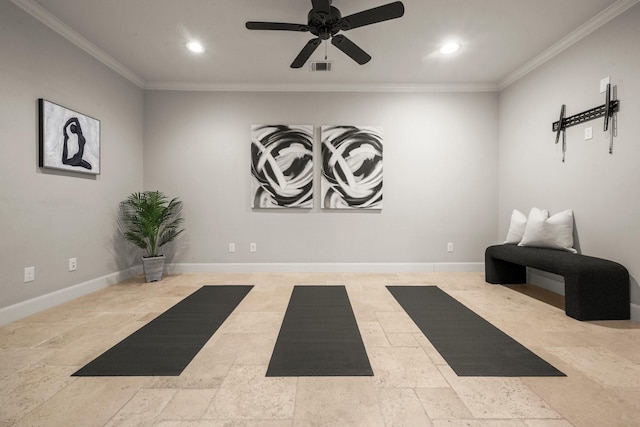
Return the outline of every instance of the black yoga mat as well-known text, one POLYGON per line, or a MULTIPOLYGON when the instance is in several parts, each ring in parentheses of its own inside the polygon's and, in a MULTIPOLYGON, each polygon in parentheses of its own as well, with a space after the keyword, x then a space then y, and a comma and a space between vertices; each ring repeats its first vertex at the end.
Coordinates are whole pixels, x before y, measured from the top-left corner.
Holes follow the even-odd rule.
POLYGON ((317 376, 372 376, 373 372, 344 286, 295 286, 276 342, 266 375, 268 377, 317 376))
POLYGON ((451 367, 460 376, 565 376, 564 374, 437 287, 433 286, 387 286, 387 288, 428 339, 451 367))
POLYGON ((178 376, 248 293, 253 286, 228 286, 204 286, 159 316, 79 370, 72 376, 178 376))

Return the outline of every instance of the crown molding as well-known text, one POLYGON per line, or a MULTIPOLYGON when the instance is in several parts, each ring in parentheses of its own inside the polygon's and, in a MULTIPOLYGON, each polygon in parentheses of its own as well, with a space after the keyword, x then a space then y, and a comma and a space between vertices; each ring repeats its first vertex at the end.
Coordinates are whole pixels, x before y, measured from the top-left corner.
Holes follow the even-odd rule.
POLYGON ((281 83, 267 84, 206 84, 182 82, 150 82, 144 85, 144 90, 187 91, 245 92, 368 92, 401 93, 466 92, 498 92, 498 84, 455 83, 415 84, 298 84, 285 84, 281 83))
POLYGON ((110 68, 139 87, 146 90, 205 91, 234 92, 370 92, 407 93, 416 92, 420 93, 439 92, 496 92, 498 88, 497 84, 456 83, 414 84, 322 84, 318 85, 277 83, 271 84, 236 84, 232 83, 216 84, 181 82, 147 82, 124 65, 106 53, 42 7, 33 0, 10 0, 16 5, 54 31, 110 68))
POLYGON ((403 93, 483 92, 496 92, 501 91, 559 54, 639 2, 640 0, 619 0, 540 54, 510 74, 498 83, 444 83, 422 84, 324 84, 318 85, 277 83, 271 84, 215 84, 180 82, 148 82, 99 48, 47 11, 33 0, 10 0, 15 4, 29 14, 140 88, 147 90, 204 91, 237 92, 370 92, 403 93))
POLYGON ((140 88, 144 88, 144 80, 128 68, 119 62, 82 36, 74 30, 47 11, 33 0, 11 0, 13 3, 63 37, 110 68, 140 88))
POLYGON ((640 0, 619 0, 585 23, 543 52, 510 74, 498 83, 498 90, 502 90, 542 65, 576 43, 592 33, 639 2, 640 0))

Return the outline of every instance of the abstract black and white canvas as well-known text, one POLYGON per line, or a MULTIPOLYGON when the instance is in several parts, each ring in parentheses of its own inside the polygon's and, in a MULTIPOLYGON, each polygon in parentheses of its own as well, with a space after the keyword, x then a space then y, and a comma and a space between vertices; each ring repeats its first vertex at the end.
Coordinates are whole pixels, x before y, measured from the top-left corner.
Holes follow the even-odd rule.
POLYGON ((92 174, 100 174, 100 121, 93 118, 43 99, 39 99, 39 166, 43 167, 92 174))
POLYGON ((251 208, 313 208, 313 125, 252 125, 251 132, 251 208))
POLYGON ((383 147, 382 126, 321 126, 321 154, 322 160, 321 183, 321 207, 328 209, 382 209, 383 195, 383 147))

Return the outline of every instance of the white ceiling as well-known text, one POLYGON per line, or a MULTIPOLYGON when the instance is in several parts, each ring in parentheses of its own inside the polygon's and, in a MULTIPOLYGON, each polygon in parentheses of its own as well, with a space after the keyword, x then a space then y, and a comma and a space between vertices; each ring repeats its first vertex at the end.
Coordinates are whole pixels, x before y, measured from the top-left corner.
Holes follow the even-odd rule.
MULTIPOLYGON (((273 31, 249 31, 243 26, 247 20, 305 23, 312 3, 308 0, 11 0, 16 4, 143 88, 271 88, 408 87, 463 87, 487 90, 502 88, 639 1, 637 0, 404 0, 405 14, 402 18, 355 29, 345 34, 373 57, 369 63, 361 66, 328 43, 328 60, 333 62, 333 72, 310 72, 308 65, 295 71, 288 66, 312 35, 308 33, 273 31), (435 53, 441 42, 452 37, 462 42, 462 50, 450 57, 435 53), (206 46, 206 53, 196 57, 183 47, 190 38, 197 38, 206 46)), ((392 0, 334 0, 333 4, 344 16, 387 3, 392 0)), ((311 60, 324 60, 325 43, 316 50, 311 60)))

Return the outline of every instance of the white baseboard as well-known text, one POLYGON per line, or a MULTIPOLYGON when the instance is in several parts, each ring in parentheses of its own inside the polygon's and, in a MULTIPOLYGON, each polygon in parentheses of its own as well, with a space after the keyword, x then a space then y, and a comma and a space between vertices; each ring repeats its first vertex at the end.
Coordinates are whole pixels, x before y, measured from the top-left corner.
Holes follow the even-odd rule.
POLYGON ((116 272, 47 294, 0 309, 0 326, 4 325, 58 305, 106 287, 120 282, 141 273, 142 271, 141 266, 136 266, 123 271, 116 272))
POLYGON ((640 305, 631 303, 633 304, 630 304, 630 311, 631 317, 630 315, 631 320, 635 321, 636 322, 640 322, 640 305))
MULTIPOLYGON (((382 273, 405 272, 484 272, 484 263, 477 263, 212 263, 192 264, 184 263, 167 265, 166 271, 175 274, 218 272, 240 273, 245 272, 365 272, 382 273)), ((0 309, 0 326, 4 325, 31 315, 138 275, 142 272, 141 266, 136 266, 129 269, 104 276, 0 309)))
POLYGON ((561 295, 565 295, 564 282, 564 277, 562 276, 547 272, 530 268, 527 268, 527 277, 526 279, 527 283, 532 284, 551 291, 557 293, 561 295))
MULTIPOLYGON (((217 273, 298 272, 302 273, 317 272, 393 273, 406 272, 479 272, 484 271, 484 263, 478 262, 468 263, 236 263, 220 264, 216 263, 202 264, 167 264, 167 272, 176 274, 201 273, 217 273)), ((0 326, 7 324, 106 287, 138 275, 143 271, 141 265, 126 270, 114 273, 101 277, 6 307, 0 309, 0 326)))
POLYGON ((484 273, 485 269, 484 266, 484 262, 465 262, 467 263, 459 262, 451 262, 449 263, 434 263, 434 272, 475 272, 484 273))
POLYGON ((167 271, 177 274, 217 272, 245 273, 262 272, 358 272, 385 273, 418 272, 484 272, 484 262, 470 262, 468 263, 186 263, 172 264, 167 267, 167 271))
MULTIPOLYGON (((167 265, 167 271, 176 274, 219 272, 239 273, 268 272, 359 272, 384 273, 423 272, 484 272, 484 262, 468 262, 466 263, 184 263, 167 265)), ((142 272, 140 265, 131 268, 94 279, 51 293, 7 307, 0 308, 0 326, 4 325, 114 284, 138 275, 142 272)), ((527 272, 527 282, 543 287, 557 293, 564 294, 564 281, 562 277, 547 272, 532 270, 527 272)), ((640 305, 631 304, 631 319, 640 323, 640 305)))

